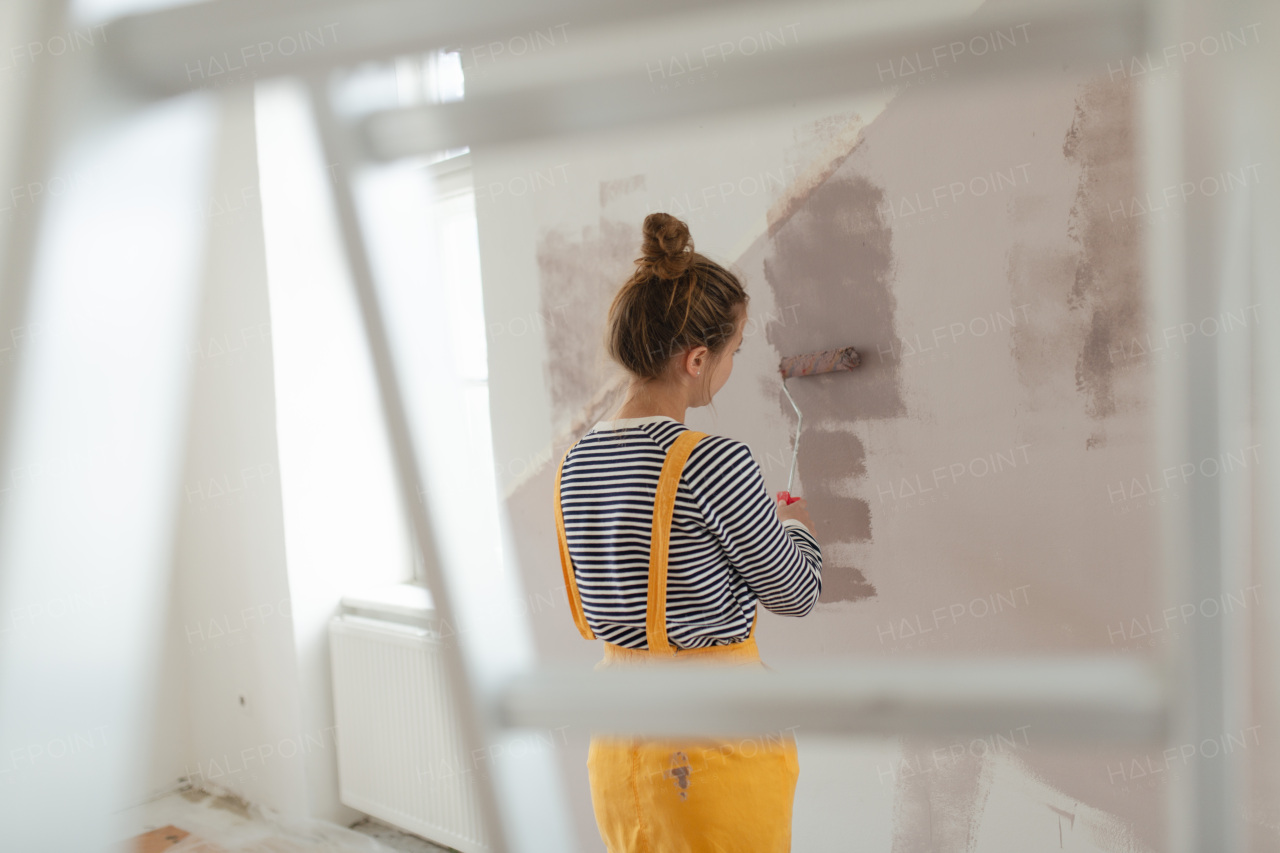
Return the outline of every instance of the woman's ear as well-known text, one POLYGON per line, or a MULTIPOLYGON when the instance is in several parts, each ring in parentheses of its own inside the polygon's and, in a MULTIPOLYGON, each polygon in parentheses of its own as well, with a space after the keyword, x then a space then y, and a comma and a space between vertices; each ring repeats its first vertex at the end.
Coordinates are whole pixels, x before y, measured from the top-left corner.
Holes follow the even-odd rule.
POLYGON ((699 346, 690 349, 687 354, 686 359, 686 369, 691 375, 696 376, 700 374, 706 367, 709 353, 709 349, 705 346, 699 346))

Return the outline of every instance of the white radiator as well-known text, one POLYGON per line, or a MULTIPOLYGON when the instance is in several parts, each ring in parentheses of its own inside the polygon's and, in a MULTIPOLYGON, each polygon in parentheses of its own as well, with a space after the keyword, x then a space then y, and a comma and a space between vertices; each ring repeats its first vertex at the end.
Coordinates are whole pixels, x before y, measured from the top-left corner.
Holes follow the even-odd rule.
POLYGON ((489 837, 482 824, 475 789, 477 769, 464 753, 457 732, 456 715, 448 694, 439 642, 428 628, 369 616, 367 611, 346 599, 347 612, 332 620, 329 627, 341 802, 403 830, 466 853, 487 853, 490 849, 489 837))

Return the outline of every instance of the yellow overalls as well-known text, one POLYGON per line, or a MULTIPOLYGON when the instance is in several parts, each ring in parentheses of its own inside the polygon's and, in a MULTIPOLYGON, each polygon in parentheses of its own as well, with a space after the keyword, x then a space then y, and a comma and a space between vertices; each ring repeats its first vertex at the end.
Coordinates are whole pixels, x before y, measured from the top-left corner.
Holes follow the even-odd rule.
MULTIPOLYGON (((595 818, 609 853, 777 853, 790 850, 792 808, 799 769, 794 738, 789 733, 735 738, 663 739, 592 736, 587 763, 595 818)), ((653 516, 646 615, 647 650, 630 649, 605 642, 603 660, 595 667, 716 663, 720 665, 763 667, 754 637, 755 619, 748 639, 734 644, 675 651, 667 642, 665 613, 667 561, 671 522, 680 474, 693 446, 708 434, 687 429, 676 439, 661 468, 653 516)), ((555 512, 562 568, 574 621, 585 639, 596 639, 585 619, 568 549, 560 496, 563 457, 555 482, 555 512)))

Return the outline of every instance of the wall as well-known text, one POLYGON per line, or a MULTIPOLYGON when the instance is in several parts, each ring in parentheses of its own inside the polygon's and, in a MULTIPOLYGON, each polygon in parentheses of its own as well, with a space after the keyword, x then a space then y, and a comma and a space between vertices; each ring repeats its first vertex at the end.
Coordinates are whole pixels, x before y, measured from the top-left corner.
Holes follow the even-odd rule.
MULTIPOLYGON (((276 437, 276 411, 267 284, 251 89, 223 92, 223 120, 217 145, 218 163, 211 195, 200 201, 206 210, 209 236, 200 336, 188 349, 193 378, 186 465, 176 552, 167 681, 173 685, 167 716, 185 718, 186 735, 179 773, 197 784, 214 784, 272 810, 295 816, 306 815, 304 768, 299 757, 285 757, 286 742, 299 738, 299 671, 294 649, 276 437)), ((179 766, 172 756, 167 764, 171 783, 179 766)))
POLYGON ((301 88, 290 80, 259 87, 256 101, 269 293, 287 572, 291 604, 292 650, 296 656, 301 738, 316 745, 303 751, 309 815, 347 824, 361 815, 338 801, 336 742, 327 628, 344 595, 408 580, 413 572, 409 533, 399 501, 371 365, 328 194, 332 172, 310 131, 310 116, 301 88))
POLYGON ((153 745, 151 780, 155 790, 173 786, 180 777, 230 790, 257 805, 290 817, 314 817, 347 824, 362 814, 339 803, 327 627, 344 594, 407 580, 412 566, 407 528, 399 510, 371 372, 327 197, 329 173, 308 129, 310 119, 300 90, 288 83, 226 92, 214 189, 202 202, 210 229, 201 330, 187 351, 194 379, 178 537, 163 690, 153 745))
MULTIPOLYGON (((1141 196, 1136 141, 1144 66, 1118 59, 1109 74, 1074 70, 989 82, 966 80, 963 65, 926 74, 905 57, 883 57, 892 70, 880 95, 656 129, 474 152, 489 335, 495 454, 528 596, 555 599, 532 616, 541 657, 587 665, 601 652, 578 637, 565 606, 549 509, 554 467, 569 444, 618 405, 619 376, 600 349, 605 308, 639 252, 639 222, 653 209, 685 218, 699 250, 736 268, 751 294, 751 321, 732 377, 709 410, 690 410, 689 426, 738 438, 752 446, 771 491, 785 487, 794 415, 777 382, 780 356, 853 344, 864 358, 857 372, 797 380, 788 385, 806 418, 795 491, 808 498, 824 553, 824 593, 815 613, 800 621, 761 613, 759 640, 765 660, 780 666, 814 656, 903 657, 918 654, 1121 652, 1157 655, 1182 619, 1256 619, 1264 598, 1252 580, 1217 602, 1187 602, 1195 612, 1160 621, 1158 508, 1182 500, 1208 476, 1240 482, 1258 472, 1262 441, 1246 423, 1221 459, 1165 460, 1154 453, 1153 365, 1183 358, 1188 334, 1259 334, 1272 320, 1258 300, 1245 300, 1153 340, 1141 267, 1142 230, 1154 216, 1177 216, 1195 197, 1154 204, 1141 196)), ((855 830, 885 850, 1165 850, 1161 799, 1178 764, 1140 750, 1056 748, 1025 728, 983 743, 836 744, 802 736, 796 850, 823 850, 855 830)), ((598 849, 586 793, 584 732, 562 756, 585 849, 598 849)), ((1224 733, 1220 746, 1265 759, 1265 707, 1257 706, 1243 729, 1224 733)), ((1225 192, 1257 192, 1267 169, 1248 157, 1211 176, 1225 192)), ((1240 805, 1264 846, 1277 840, 1261 786, 1240 805)), ((1034 35, 1011 29, 1004 49, 1035 50, 1034 35)), ((1240 22, 1231 32, 1256 50, 1256 34, 1240 22)))

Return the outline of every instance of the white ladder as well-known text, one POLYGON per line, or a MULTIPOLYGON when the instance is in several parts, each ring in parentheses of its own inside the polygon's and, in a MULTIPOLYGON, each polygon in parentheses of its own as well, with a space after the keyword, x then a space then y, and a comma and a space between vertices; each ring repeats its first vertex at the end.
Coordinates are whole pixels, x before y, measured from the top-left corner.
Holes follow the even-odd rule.
MULTIPOLYGON (((493 595, 494 584, 518 585, 496 565, 478 573, 470 553, 450 490, 474 474, 447 449, 462 442, 457 426, 421 405, 425 381, 441 411, 457 411, 458 385, 449 374, 427 376, 434 346, 396 333, 395 314, 362 230, 359 171, 432 151, 685 118, 696 115, 876 88, 880 84, 862 54, 895 55, 1030 21, 1036 22, 1036 50, 1003 52, 973 66, 974 73, 1007 74, 1071 61, 1099 63, 1179 43, 1184 33, 1238 5, 1224 4, 1214 14, 1185 2, 1125 0, 1003 3, 995 13, 975 18, 940 0, 907 4, 851 3, 848 31, 827 33, 803 52, 758 55, 713 91, 696 88, 685 97, 649 98, 644 77, 619 69, 583 69, 514 94, 492 94, 456 102, 344 117, 335 109, 330 72, 361 61, 473 42, 558 19, 578 26, 622 26, 694 10, 731 14, 744 4, 730 2, 556 0, 539 4, 422 4, 399 0, 293 3, 233 0, 135 14, 108 24, 106 47, 73 69, 36 67, 27 81, 29 146, 19 159, 20 175, 46 174, 50 147, 84 142, 93 126, 81 124, 58 136, 59 101, 87 73, 119 100, 103 110, 103 125, 192 89, 189 58, 232 55, 242 47, 342 20, 344 37, 329 48, 276 58, 259 75, 300 75, 306 82, 327 162, 336 164, 333 198, 377 378, 403 499, 437 608, 467 641, 449 646, 450 673, 470 749, 500 743, 521 728, 571 725, 645 733, 803 730, 850 735, 985 733, 1030 725, 1045 737, 1083 742, 1198 743, 1234 727, 1242 687, 1232 659, 1238 639, 1224 620, 1195 621, 1159 667, 1136 658, 933 661, 812 665, 763 679, 726 671, 713 676, 655 672, 621 678, 537 667, 530 657, 532 634, 510 595, 493 595), (678 692, 683 698, 678 711, 656 697, 678 692)), ((1155 329, 1218 312, 1227 292, 1247 285, 1227 248, 1213 238, 1224 227, 1219 206, 1188 214, 1187 225, 1153 220, 1147 230, 1146 263, 1155 329)), ((1218 454, 1224 422, 1247 402, 1249 389, 1225 378, 1241 356, 1220 339, 1197 338, 1189 349, 1190 370, 1160 366, 1159 421, 1166 458, 1197 459, 1218 454)), ((1179 75, 1150 88, 1144 110, 1146 187, 1156 193, 1218 162, 1234 120, 1225 101, 1186 87, 1179 75)), ((564 800, 549 760, 537 754, 496 765, 481 800, 498 851, 573 850, 564 800)), ((1224 523, 1234 500, 1212 484, 1193 493, 1194 504, 1164 508, 1166 599, 1169 603, 1219 596, 1230 584, 1223 568, 1239 560, 1224 523)), ((1212 852, 1241 850, 1232 810, 1239 797, 1237 762, 1225 755, 1218 761, 1193 763, 1171 809, 1174 850, 1212 852)), ((27 317, 39 221, 11 227, 4 264, 2 328, 19 328, 27 317)), ((0 383, 0 445, 8 455, 23 418, 16 384, 0 383)), ((162 514, 136 520, 135 534, 164 541, 162 514)), ((31 5, 49 14, 35 29, 48 35, 66 27, 54 4, 31 5)), ((42 366, 37 362, 7 373, 38 383, 42 366)), ((423 337, 441 337, 440 317, 425 316, 423 337)), ((44 409, 25 428, 55 430, 44 409)), ((127 573, 136 553, 121 553, 115 565, 127 573)), ((491 535, 502 535, 497 516, 481 521, 491 535)), ((3 511, 11 519, 24 505, 17 500, 3 511)), ((16 561, 2 571, 27 571, 16 561)))

